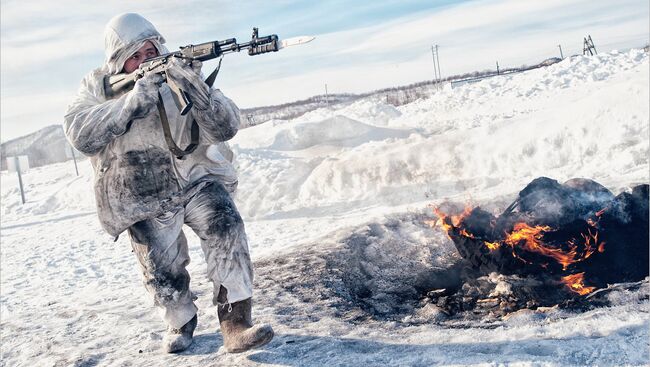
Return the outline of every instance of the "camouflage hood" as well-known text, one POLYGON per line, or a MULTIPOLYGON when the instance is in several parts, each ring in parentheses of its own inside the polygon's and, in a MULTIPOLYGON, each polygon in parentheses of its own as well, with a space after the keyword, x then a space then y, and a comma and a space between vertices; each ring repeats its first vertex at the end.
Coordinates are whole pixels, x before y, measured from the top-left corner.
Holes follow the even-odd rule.
POLYGON ((135 13, 126 13, 116 16, 109 21, 104 30, 105 52, 105 67, 108 74, 118 74, 123 68, 125 61, 139 49, 143 46, 146 41, 151 41, 160 54, 169 52, 164 45, 165 41, 164 37, 157 31, 153 24, 140 15, 135 13))

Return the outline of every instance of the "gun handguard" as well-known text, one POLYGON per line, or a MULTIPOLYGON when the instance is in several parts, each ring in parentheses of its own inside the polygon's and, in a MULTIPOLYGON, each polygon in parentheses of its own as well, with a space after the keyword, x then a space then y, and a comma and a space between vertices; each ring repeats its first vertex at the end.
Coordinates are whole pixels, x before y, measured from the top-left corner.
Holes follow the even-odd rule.
MULTIPOLYGON (((158 73, 164 76, 168 61, 170 57, 178 57, 186 59, 189 62, 197 60, 202 62, 220 57, 228 53, 239 52, 247 48, 249 56, 253 56, 265 53, 279 51, 278 35, 273 35, 258 37, 258 28, 253 28, 253 33, 251 41, 244 43, 238 44, 235 38, 232 38, 220 41, 212 41, 196 45, 189 45, 181 47, 179 51, 172 52, 149 59, 142 63, 137 70, 129 74, 125 73, 105 76, 104 81, 104 91, 107 98, 111 98, 125 91, 131 90, 137 80, 141 78, 147 73, 153 72, 158 73)), ((177 95, 177 100, 184 100, 183 96, 177 95)))
POLYGON ((248 53, 251 56, 253 56, 265 53, 278 51, 277 37, 276 39, 272 41, 273 42, 267 44, 263 44, 249 48, 248 53))

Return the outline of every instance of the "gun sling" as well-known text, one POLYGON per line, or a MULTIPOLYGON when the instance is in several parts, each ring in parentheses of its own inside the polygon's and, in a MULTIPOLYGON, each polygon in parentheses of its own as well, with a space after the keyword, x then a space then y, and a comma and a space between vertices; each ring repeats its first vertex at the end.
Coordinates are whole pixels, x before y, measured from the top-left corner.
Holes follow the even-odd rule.
MULTIPOLYGON (((184 150, 178 147, 172 136, 165 108, 162 100, 162 96, 158 93, 159 98, 157 106, 165 139, 169 149, 177 158, 181 159, 182 157, 191 153, 195 150, 198 145, 199 137, 199 127, 195 120, 192 120, 191 131, 191 142, 184 150)), ((215 69, 204 82, 210 87, 212 87, 221 66, 222 57, 221 59, 220 57, 218 66, 215 69)))
POLYGON ((199 135, 199 127, 195 120, 192 120, 191 133, 191 142, 184 150, 178 147, 173 139, 170 128, 165 108, 162 99, 162 97, 159 92, 159 99, 157 106, 165 139, 170 151, 179 159, 188 154, 192 153, 198 145, 199 135))

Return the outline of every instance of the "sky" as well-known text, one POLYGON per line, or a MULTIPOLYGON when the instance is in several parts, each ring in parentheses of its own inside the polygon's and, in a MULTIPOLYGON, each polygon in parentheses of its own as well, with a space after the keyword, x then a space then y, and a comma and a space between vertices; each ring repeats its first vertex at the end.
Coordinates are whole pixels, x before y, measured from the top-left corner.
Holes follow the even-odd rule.
MULTIPOLYGON (((549 57, 559 57, 559 44, 565 56, 582 53, 582 38, 590 34, 599 52, 645 46, 648 42, 650 17, 648 0, 562 0, 392 1, 245 1, 174 0, 162 2, 154 0, 93 2, 79 0, 31 1, 2 0, 0 30, 1 45, 0 138, 3 142, 38 130, 49 125, 62 123, 67 106, 71 102, 84 75, 103 64, 103 28, 114 15, 126 12, 137 12, 149 19, 166 38, 168 48, 175 51, 179 46, 235 37, 240 42, 248 41, 253 27, 259 27, 260 35, 277 34, 281 39, 304 35, 316 36, 315 40, 306 45, 284 49, 280 52, 250 57, 246 53, 226 55, 215 85, 243 108, 285 103, 324 93, 326 84, 329 93, 356 93, 433 79, 431 45, 438 44, 442 76, 495 68, 496 61, 501 68, 537 63, 549 57)), ((204 63, 204 74, 208 74, 217 62, 204 63)))

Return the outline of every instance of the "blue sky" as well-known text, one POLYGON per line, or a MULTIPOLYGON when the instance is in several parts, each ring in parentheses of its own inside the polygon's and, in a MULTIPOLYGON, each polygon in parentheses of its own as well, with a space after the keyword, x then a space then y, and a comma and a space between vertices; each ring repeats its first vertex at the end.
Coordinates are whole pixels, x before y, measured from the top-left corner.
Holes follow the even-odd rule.
POLYGON ((323 93, 326 82, 330 92, 360 92, 415 82, 433 78, 430 45, 439 44, 442 76, 494 67, 496 60, 503 67, 534 63, 560 54, 556 45, 561 43, 565 56, 582 52, 582 37, 591 34, 599 52, 642 46, 648 42, 649 4, 647 0, 566 0, 386 1, 209 1, 205 0, 160 2, 155 0, 94 2, 78 0, 32 1, 1 0, 1 140, 5 141, 62 121, 62 117, 83 76, 103 62, 103 27, 114 14, 137 11, 152 21, 167 39, 167 48, 174 49, 184 44, 236 37, 241 43, 249 38, 253 26, 259 27, 261 34, 276 33, 282 38, 311 34, 318 38, 310 44, 252 58, 243 54, 226 56, 216 85, 243 108, 287 102, 323 93))

